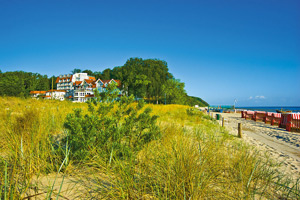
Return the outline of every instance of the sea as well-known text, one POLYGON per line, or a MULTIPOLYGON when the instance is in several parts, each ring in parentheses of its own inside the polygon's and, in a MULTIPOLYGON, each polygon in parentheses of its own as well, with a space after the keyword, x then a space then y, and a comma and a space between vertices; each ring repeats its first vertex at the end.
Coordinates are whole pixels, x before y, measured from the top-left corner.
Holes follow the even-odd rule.
POLYGON ((287 106, 289 107, 285 106, 280 106, 282 107, 278 106, 280 107, 236 107, 236 109, 243 109, 247 110, 260 111, 272 112, 276 112, 276 110, 289 111, 293 111, 291 112, 297 113, 299 112, 300 114, 300 108, 299 106, 293 107, 287 106))

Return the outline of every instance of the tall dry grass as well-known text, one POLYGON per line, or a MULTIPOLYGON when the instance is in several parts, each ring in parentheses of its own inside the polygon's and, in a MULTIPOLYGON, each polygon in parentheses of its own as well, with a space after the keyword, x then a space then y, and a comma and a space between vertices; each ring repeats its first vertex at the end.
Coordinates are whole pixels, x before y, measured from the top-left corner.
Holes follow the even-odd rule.
MULTIPOLYGON (((78 106, 69 102, 47 101, 28 99, 24 99, 9 97, 5 98, 1 97, 0 100, 0 129, 0 182, 6 179, 6 184, 0 184, 0 193, 5 193, 7 198, 17 199, 26 196, 26 192, 31 188, 36 187, 32 182, 34 176, 35 180, 42 174, 50 173, 58 170, 62 159, 57 155, 56 146, 56 138, 64 133, 63 123, 67 113, 71 112, 73 108, 78 106), (5 177, 4 171, 8 171, 5 177)), ((86 105, 80 105, 82 108, 86 105)))
MULTIPOLYGON (((147 105, 153 109, 153 114, 160 116, 158 122, 162 135, 161 139, 155 140, 144 146, 137 156, 124 160, 115 160, 111 163, 107 163, 95 149, 91 149, 93 157, 83 163, 79 161, 76 165, 68 162, 68 155, 73 153, 65 146, 60 146, 60 138, 65 137, 66 131, 63 127, 66 115, 76 108, 80 108, 87 113, 87 105, 68 102, 50 101, 0 97, 0 158, 0 199, 21 199, 28 196, 30 191, 39 189, 38 179, 57 172, 63 176, 70 174, 76 179, 81 193, 77 195, 78 199, 261 199, 295 199, 300 198, 299 185, 276 169, 279 164, 269 158, 267 154, 258 151, 254 148, 245 144, 239 139, 231 135, 208 116, 196 111, 186 112, 189 107, 176 105, 147 105)), ((45 198, 50 199, 54 194, 53 189, 54 183, 50 182, 45 198)), ((59 184, 65 184, 62 180, 59 184)))
POLYGON ((279 164, 272 160, 267 155, 244 143, 239 139, 231 135, 208 116, 201 113, 188 114, 185 110, 189 107, 174 105, 163 106, 161 105, 150 105, 153 109, 155 114, 160 116, 160 127, 164 136, 160 140, 156 140, 145 146, 143 150, 139 152, 138 158, 125 162, 117 161, 115 166, 106 166, 102 163, 95 160, 94 165, 95 167, 91 174, 96 184, 87 190, 90 198, 103 199, 261 199, 287 199, 299 198, 299 183, 294 182, 283 174, 276 170, 279 164))

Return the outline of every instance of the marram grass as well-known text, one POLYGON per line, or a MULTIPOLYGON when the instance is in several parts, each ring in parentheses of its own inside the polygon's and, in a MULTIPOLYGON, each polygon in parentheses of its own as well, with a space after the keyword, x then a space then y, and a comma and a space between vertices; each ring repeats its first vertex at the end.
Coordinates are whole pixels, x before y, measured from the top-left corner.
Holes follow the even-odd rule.
POLYGON ((277 170, 279 164, 272 160, 267 155, 244 143, 236 137, 231 135, 208 116, 200 112, 189 110, 188 106, 172 105, 146 105, 152 108, 152 115, 159 115, 158 122, 162 137, 147 144, 134 156, 127 159, 121 159, 113 158, 108 162, 101 156, 96 147, 90 149, 91 155, 88 160, 74 164, 67 157, 73 153, 68 151, 68 146, 59 147, 59 141, 68 132, 64 128, 65 119, 68 113, 72 113, 74 108, 81 108, 84 114, 88 113, 86 104, 75 104, 70 102, 48 101, 5 97, 0 99, 0 165, 0 199, 22 199, 34 194, 36 199, 51 198, 58 198, 60 194, 67 195, 69 191, 63 191, 64 178, 69 175, 76 179, 79 190, 75 190, 77 199, 295 199, 300 198, 299 189, 299 183, 292 180, 277 170), (49 182, 48 187, 42 187, 37 180, 58 173, 63 179, 57 182, 59 190, 53 192, 54 182, 49 182), (43 192, 47 194, 43 196, 38 194, 43 192))

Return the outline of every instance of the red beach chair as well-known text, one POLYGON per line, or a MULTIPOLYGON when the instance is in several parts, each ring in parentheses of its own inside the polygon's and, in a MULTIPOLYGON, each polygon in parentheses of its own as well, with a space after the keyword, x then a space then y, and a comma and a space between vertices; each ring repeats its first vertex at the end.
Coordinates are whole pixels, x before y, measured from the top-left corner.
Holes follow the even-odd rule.
POLYGON ((254 115, 254 111, 246 111, 245 116, 246 121, 248 119, 252 120, 254 115))
POLYGON ((256 121, 264 121, 266 114, 266 112, 264 111, 255 111, 254 113, 253 120, 256 121))
POLYGON ((241 111, 241 118, 245 118, 245 115, 247 111, 245 110, 243 111, 241 111))
POLYGON ((266 124, 271 124, 272 118, 273 118, 272 115, 274 113, 270 112, 267 112, 265 116, 264 121, 266 124))
POLYGON ((274 113, 273 112, 272 117, 271 125, 279 125, 279 127, 280 127, 282 116, 282 114, 280 113, 274 113))
POLYGON ((287 119, 286 130, 289 131, 300 132, 300 113, 290 113, 292 114, 288 114, 287 119))

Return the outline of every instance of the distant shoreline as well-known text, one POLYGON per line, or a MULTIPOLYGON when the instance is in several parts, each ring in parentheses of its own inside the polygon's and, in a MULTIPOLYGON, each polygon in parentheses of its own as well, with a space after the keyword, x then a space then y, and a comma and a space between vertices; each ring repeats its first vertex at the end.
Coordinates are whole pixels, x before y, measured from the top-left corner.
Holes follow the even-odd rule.
POLYGON ((237 107, 235 108, 239 109, 254 110, 259 111, 276 112, 276 110, 290 111, 295 112, 300 112, 300 106, 257 106, 255 107, 237 107))

